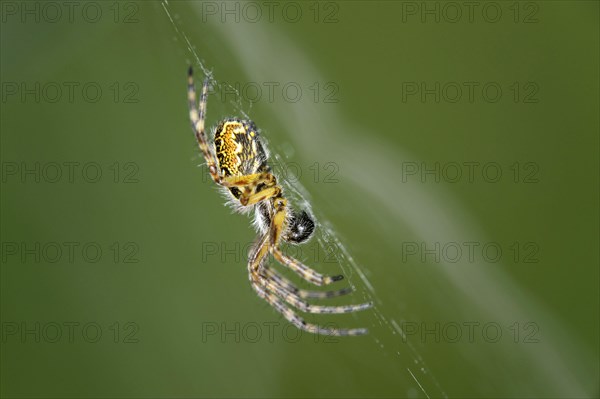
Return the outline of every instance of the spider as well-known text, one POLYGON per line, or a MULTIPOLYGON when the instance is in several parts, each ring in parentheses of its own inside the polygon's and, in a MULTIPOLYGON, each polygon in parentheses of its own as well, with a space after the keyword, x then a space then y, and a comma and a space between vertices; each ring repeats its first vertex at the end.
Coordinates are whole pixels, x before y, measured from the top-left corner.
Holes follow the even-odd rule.
POLYGON ((254 211, 254 217, 259 236, 249 252, 248 266, 249 280, 255 292, 296 327, 310 333, 341 336, 366 334, 368 330, 363 328, 349 329, 327 328, 308 323, 287 305, 306 313, 327 314, 347 313, 369 309, 373 303, 339 306, 321 306, 309 304, 305 299, 320 299, 336 297, 351 292, 351 288, 327 291, 311 291, 298 288, 278 272, 266 265, 267 255, 272 255, 275 259, 307 281, 318 286, 328 285, 342 279, 343 275, 329 276, 323 275, 284 253, 279 247, 282 242, 300 244, 309 240, 315 231, 315 222, 306 211, 298 212, 289 207, 282 189, 267 163, 268 155, 261 141, 258 130, 252 121, 235 118, 228 118, 221 121, 214 131, 214 140, 209 143, 205 130, 205 120, 209 82, 209 76, 204 81, 198 106, 191 65, 188 71, 188 97, 190 121, 198 144, 207 165, 210 175, 230 199, 230 203, 240 212, 254 211))

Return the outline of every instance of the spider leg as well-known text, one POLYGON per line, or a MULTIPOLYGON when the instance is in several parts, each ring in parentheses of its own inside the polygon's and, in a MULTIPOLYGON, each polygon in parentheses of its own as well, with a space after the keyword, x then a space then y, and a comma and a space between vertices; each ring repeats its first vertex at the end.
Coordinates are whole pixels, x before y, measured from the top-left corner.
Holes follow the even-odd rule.
POLYGON ((270 187, 253 194, 248 195, 246 191, 240 196, 239 200, 242 205, 252 205, 270 198, 278 196, 281 192, 281 189, 278 185, 274 187, 270 187))
POLYGON ((279 248, 279 244, 284 224, 287 211, 287 201, 281 197, 276 197, 273 201, 273 205, 275 209, 275 213, 272 219, 271 234, 271 244, 268 248, 276 260, 293 271, 307 281, 319 286, 327 285, 339 280, 343 279, 343 275, 330 276, 326 276, 319 273, 295 259, 284 254, 279 248))
POLYGON ((217 168, 217 162, 215 156, 209 148, 208 142, 205 131, 205 119, 207 99, 208 94, 209 78, 207 77, 204 81, 198 106, 196 106, 196 92, 194 87, 193 70, 191 65, 188 71, 188 94, 189 116, 192 127, 194 131, 195 137, 208 167, 210 175, 216 183, 221 184, 221 178, 218 173, 217 168))
POLYGON ((272 174, 263 172, 264 173, 258 173, 246 175, 241 175, 227 176, 221 177, 221 184, 228 187, 233 187, 246 186, 250 188, 254 188, 261 183, 263 183, 269 187, 275 185, 275 178, 272 174))
POLYGON ((251 249, 249 253, 248 265, 248 269, 250 281, 253 281, 252 276, 259 273, 263 266, 263 264, 269 252, 268 249, 268 234, 265 234, 257 240, 251 249))
POLYGON ((369 303, 360 305, 340 306, 315 306, 302 301, 298 295, 286 291, 271 280, 267 280, 260 274, 266 268, 263 264, 272 247, 272 242, 279 242, 281 226, 285 220, 285 199, 277 197, 274 202, 277 206, 276 211, 271 221, 271 231, 260 237, 251 249, 248 261, 248 275, 252 286, 258 295, 266 301, 290 322, 300 329, 315 334, 342 336, 351 335, 362 335, 367 334, 368 330, 363 328, 349 329, 324 328, 317 325, 308 323, 287 306, 283 300, 274 292, 279 292, 291 305, 307 312, 318 313, 341 313, 352 312, 369 308, 373 305, 369 303))
POLYGON ((276 271, 267 266, 262 264, 268 254, 268 241, 269 235, 265 234, 256 242, 250 251, 249 256, 248 269, 250 276, 252 273, 263 274, 273 281, 289 293, 305 299, 311 298, 314 299, 322 299, 336 297, 350 293, 353 290, 349 287, 338 290, 324 291, 313 291, 300 289, 291 282, 276 271))
POLYGON ((281 192, 281 188, 276 183, 276 178, 270 173, 265 172, 261 173, 243 176, 230 177, 224 178, 227 184, 234 184, 237 186, 245 186, 239 198, 240 203, 245 206, 248 205, 252 205, 270 198, 278 196, 281 192), (261 183, 264 187, 260 191, 256 192, 254 191, 261 183))
POLYGON ((271 249, 272 253, 276 260, 293 271, 305 280, 310 282, 318 286, 327 285, 343 279, 343 275, 326 276, 319 273, 295 259, 285 254, 277 247, 272 247, 271 249))
POLYGON ((324 328, 314 324, 310 324, 305 321, 292 310, 285 305, 283 301, 279 299, 276 295, 263 288, 257 281, 252 280, 252 286, 259 296, 269 303, 274 308, 280 313, 291 323, 300 329, 311 333, 332 336, 350 336, 363 335, 368 333, 368 330, 363 328, 351 329, 324 328))
POLYGON ((281 188, 277 186, 275 177, 270 173, 257 173, 255 174, 245 175, 227 176, 221 177, 219 184, 226 187, 236 187, 243 188, 242 192, 239 198, 240 203, 245 206, 248 205, 252 205, 270 198, 278 196, 281 192, 281 188), (254 192, 255 188, 262 183, 265 186, 258 192, 254 192))
POLYGON ((274 293, 286 302, 298 309, 306 313, 327 314, 336 314, 349 313, 368 309, 372 307, 372 303, 369 302, 357 305, 329 306, 312 305, 304 301, 297 295, 288 291, 276 283, 272 280, 268 279, 261 275, 259 275, 259 281, 265 288, 274 293))
POLYGON ((261 270, 264 275, 275 282, 277 284, 283 289, 290 293, 295 294, 301 298, 306 299, 325 299, 344 295, 352 292, 352 288, 348 287, 339 290, 323 291, 314 291, 301 289, 296 286, 289 280, 284 277, 276 271, 266 266, 262 266, 261 270))

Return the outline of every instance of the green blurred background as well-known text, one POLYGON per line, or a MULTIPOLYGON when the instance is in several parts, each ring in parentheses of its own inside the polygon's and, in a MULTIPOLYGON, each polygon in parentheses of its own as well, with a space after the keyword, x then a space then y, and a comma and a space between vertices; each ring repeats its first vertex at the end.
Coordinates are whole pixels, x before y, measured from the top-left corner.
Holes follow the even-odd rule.
POLYGON ((201 2, 73 2, 73 7, 60 3, 2 1, 1 39, 1 258, 1 397, 394 397, 598 397, 599 295, 598 255, 599 7, 596 1, 485 2, 467 3, 368 1, 279 3, 201 2), (247 114, 261 127, 281 173, 302 185, 322 231, 298 256, 324 273, 344 273, 357 292, 333 303, 376 302, 375 310, 359 314, 306 317, 316 323, 370 328, 369 336, 344 339, 300 335, 251 291, 246 274, 246 249, 255 236, 248 218, 231 213, 208 179, 187 121, 185 73, 191 62, 200 82, 204 65, 217 80, 207 108, 210 126, 225 116, 247 114))

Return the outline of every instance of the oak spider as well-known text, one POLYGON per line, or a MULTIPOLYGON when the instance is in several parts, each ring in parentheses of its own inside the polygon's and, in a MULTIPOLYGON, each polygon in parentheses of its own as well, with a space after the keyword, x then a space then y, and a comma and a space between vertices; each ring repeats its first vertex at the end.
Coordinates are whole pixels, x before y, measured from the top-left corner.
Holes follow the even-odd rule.
POLYGON ((205 131, 205 123, 209 78, 204 80, 199 104, 197 106, 192 66, 188 71, 188 92, 189 116, 195 136, 213 181, 222 187, 240 212, 254 211, 255 221, 259 231, 259 237, 249 253, 248 268, 250 282, 255 292, 298 328, 312 333, 331 335, 362 335, 368 333, 365 328, 350 329, 324 328, 306 322, 293 311, 286 303, 305 313, 334 314, 354 312, 371 308, 373 303, 339 306, 321 306, 309 304, 305 299, 321 299, 339 296, 352 292, 350 288, 333 291, 310 291, 299 288, 276 271, 265 264, 269 254, 304 279, 318 286, 327 285, 340 280, 343 276, 325 276, 283 253, 279 247, 282 241, 297 244, 305 242, 312 236, 316 224, 306 211, 297 212, 288 207, 281 188, 267 163, 268 156, 261 142, 257 128, 252 121, 233 118, 228 118, 220 122, 214 131, 214 141, 209 143, 205 131))

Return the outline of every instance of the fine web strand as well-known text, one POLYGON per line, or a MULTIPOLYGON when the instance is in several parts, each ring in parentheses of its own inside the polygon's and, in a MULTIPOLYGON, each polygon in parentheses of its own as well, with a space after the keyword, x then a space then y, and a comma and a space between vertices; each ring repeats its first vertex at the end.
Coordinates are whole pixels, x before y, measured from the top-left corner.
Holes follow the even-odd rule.
POLYGON ((229 104, 232 105, 237 112, 247 118, 252 106, 252 102, 248 100, 247 105, 248 111, 244 111, 243 98, 237 88, 225 82, 220 82, 215 78, 212 70, 207 67, 205 62, 200 58, 184 29, 180 26, 177 25, 180 23, 175 21, 178 19, 176 14, 171 14, 170 7, 168 0, 164 0, 160 3, 176 34, 176 38, 184 43, 186 49, 192 57, 194 66, 199 67, 205 77, 209 78, 211 88, 218 93, 222 93, 226 92, 230 94, 234 94, 234 100, 229 100, 229 104))

